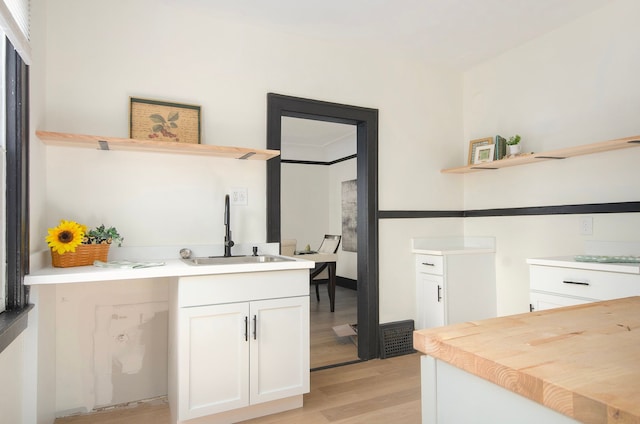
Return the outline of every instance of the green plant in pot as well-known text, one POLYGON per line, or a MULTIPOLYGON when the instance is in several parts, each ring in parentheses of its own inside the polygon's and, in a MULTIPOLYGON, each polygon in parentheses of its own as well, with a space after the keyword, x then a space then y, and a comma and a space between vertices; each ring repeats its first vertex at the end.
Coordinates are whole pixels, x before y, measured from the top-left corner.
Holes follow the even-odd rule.
POLYGON ((508 155, 515 155, 519 153, 520 153, 520 146, 521 136, 517 134, 508 139, 506 143, 508 151, 508 155))
POLYGON ((115 227, 111 227, 107 228, 103 225, 92 229, 85 232, 83 242, 85 244, 110 244, 115 243, 120 247, 124 238, 120 235, 115 227))

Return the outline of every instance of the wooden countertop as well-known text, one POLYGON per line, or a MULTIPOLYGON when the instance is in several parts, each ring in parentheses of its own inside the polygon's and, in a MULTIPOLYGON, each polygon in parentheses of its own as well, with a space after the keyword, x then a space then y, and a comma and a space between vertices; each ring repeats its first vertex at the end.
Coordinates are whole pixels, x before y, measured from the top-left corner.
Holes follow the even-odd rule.
POLYGON ((626 298, 529 313, 416 331, 414 335, 414 348, 422 352, 494 383, 584 423, 640 423, 640 297, 626 298))

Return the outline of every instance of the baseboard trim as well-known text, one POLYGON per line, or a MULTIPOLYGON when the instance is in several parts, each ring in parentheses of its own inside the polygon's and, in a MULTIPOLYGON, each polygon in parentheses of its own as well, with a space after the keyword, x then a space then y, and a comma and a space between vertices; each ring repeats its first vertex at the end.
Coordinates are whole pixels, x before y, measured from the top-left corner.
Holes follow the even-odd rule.
POLYGON ((357 280, 351 279, 344 277, 336 276, 336 285, 345 288, 353 290, 357 290, 357 280))
POLYGON ((351 361, 350 361, 334 364, 323 366, 318 367, 310 369, 310 372, 319 371, 343 366, 350 365, 362 362, 365 360, 359 359, 351 361))

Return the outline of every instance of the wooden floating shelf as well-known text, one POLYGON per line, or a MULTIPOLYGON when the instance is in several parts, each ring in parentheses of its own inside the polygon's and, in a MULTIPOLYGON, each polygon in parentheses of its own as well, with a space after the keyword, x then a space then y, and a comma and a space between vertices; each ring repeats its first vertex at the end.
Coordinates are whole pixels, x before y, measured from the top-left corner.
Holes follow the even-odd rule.
POLYGON ((444 169, 440 171, 443 173, 454 173, 459 174, 470 173, 489 170, 495 170, 507 167, 523 165, 536 162, 551 160, 559 160, 577 156, 610 151, 623 149, 640 146, 640 136, 636 136, 601 142, 539 153, 522 154, 512 158, 508 158, 495 161, 461 167, 444 169))
POLYGON ((198 155, 251 160, 267 160, 279 156, 280 152, 276 150, 266 150, 234 147, 159 141, 144 140, 76 134, 42 131, 36 131, 36 134, 45 144, 59 146, 90 148, 101 150, 117 150, 146 151, 198 155))

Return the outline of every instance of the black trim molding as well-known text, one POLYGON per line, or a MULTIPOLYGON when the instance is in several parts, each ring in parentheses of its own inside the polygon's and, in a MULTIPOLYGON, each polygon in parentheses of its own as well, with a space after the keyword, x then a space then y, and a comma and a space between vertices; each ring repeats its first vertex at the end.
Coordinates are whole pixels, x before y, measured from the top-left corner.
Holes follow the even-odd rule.
POLYGON ((28 313, 34 306, 30 304, 21 309, 10 311, 5 311, 0 314, 0 353, 24 330, 27 328, 28 320, 28 313))
POLYGON ((317 165, 328 166, 332 165, 352 159, 357 158, 357 154, 348 156, 328 162, 318 161, 292 160, 294 159, 281 159, 281 163, 299 164, 308 165, 317 165))
POLYGON ((379 211, 378 215, 380 219, 389 219, 412 218, 460 218, 464 217, 464 211, 411 211, 402 210, 398 211, 379 211))
MULTIPOLYGON (((285 116, 356 125, 357 129, 357 218, 357 236, 358 250, 357 254, 358 308, 358 358, 365 360, 379 357, 379 281, 378 248, 378 110, 269 93, 267 97, 267 149, 281 150, 281 118, 285 116)), ((281 158, 277 157, 267 160, 267 242, 281 242, 281 213, 280 209, 281 193, 281 158)))
POLYGON ((0 313, 0 352, 10 344, 27 326, 27 313, 32 307, 29 303, 29 286, 23 285, 24 277, 29 271, 29 125, 29 68, 7 38, 5 44, 5 87, 6 99, 0 99, 6 102, 5 115, 6 165, 6 205, 6 261, 7 265, 6 276, 6 310, 0 313))
POLYGON ((422 218, 479 217, 514 216, 549 215, 574 214, 629 213, 636 213, 640 212, 640 202, 618 202, 616 203, 602 203, 547 206, 529 207, 507 208, 474 210, 448 211, 379 211, 378 217, 381 219, 422 218))

